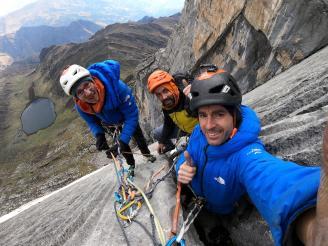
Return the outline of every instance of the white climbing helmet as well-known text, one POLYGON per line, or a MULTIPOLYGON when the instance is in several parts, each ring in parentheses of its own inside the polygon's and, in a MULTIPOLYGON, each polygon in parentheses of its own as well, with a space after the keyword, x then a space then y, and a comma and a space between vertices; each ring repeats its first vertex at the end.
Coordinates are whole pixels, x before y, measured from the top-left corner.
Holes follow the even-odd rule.
POLYGON ((60 82, 61 86, 66 94, 68 95, 72 95, 71 93, 71 89, 75 83, 81 79, 81 78, 90 76, 90 72, 86 69, 83 67, 79 65, 73 64, 74 65, 70 65, 62 74, 60 78, 60 82))

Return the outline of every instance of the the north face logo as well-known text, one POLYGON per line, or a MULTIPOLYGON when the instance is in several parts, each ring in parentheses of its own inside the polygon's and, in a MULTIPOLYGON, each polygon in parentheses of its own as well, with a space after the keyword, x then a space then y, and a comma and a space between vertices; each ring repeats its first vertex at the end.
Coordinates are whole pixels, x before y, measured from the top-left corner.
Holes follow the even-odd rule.
POLYGON ((262 150, 258 148, 253 148, 255 149, 251 149, 247 154, 247 155, 256 154, 254 155, 258 154, 261 154, 262 152, 262 150))
POLYGON ((225 185, 225 180, 223 178, 219 176, 220 177, 215 177, 214 180, 218 182, 220 184, 225 185))

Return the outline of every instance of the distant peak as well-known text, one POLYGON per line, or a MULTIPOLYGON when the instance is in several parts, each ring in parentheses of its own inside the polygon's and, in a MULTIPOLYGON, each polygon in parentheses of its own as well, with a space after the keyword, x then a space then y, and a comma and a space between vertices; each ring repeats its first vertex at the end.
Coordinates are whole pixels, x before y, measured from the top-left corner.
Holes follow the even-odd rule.
POLYGON ((153 21, 157 19, 151 16, 144 16, 144 17, 136 22, 145 24, 153 22, 153 21))

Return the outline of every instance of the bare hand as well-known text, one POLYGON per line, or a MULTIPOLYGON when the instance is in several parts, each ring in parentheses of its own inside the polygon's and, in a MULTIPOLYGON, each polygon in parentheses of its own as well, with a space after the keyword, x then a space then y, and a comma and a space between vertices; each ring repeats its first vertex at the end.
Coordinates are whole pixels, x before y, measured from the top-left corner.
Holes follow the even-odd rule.
POLYGON ((158 143, 157 150, 158 154, 160 154, 164 153, 165 149, 165 145, 161 143, 158 143))
POLYGON ((187 85, 183 90, 183 93, 187 96, 189 96, 191 87, 191 84, 187 85))
POLYGON ((178 173, 178 181, 184 184, 186 184, 190 183, 196 173, 196 167, 193 166, 193 162, 191 157, 189 153, 186 151, 185 150, 184 155, 186 160, 180 167, 178 173))

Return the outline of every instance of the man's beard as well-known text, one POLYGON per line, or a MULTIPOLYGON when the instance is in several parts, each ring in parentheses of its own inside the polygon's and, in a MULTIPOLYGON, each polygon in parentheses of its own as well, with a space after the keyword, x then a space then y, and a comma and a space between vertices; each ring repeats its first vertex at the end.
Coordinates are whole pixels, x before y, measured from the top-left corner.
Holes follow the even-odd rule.
POLYGON ((174 98, 168 98, 163 101, 163 106, 166 108, 173 108, 175 106, 175 102, 174 98))

